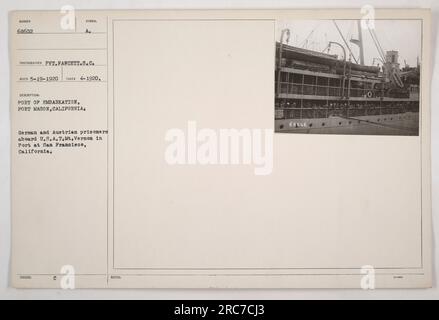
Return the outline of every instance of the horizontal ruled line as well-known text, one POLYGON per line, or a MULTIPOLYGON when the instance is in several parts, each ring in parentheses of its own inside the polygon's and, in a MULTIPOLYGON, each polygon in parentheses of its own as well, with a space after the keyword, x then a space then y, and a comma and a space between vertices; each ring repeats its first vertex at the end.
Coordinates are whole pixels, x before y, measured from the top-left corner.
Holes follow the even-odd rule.
POLYGON ((21 81, 19 80, 15 82, 22 83, 62 83, 82 83, 105 83, 108 81, 21 81))
POLYGON ((80 35, 84 35, 103 34, 108 34, 105 32, 36 32, 28 33, 24 32, 22 33, 15 33, 18 35, 36 35, 34 34, 43 35, 60 35, 67 34, 65 35, 71 34, 80 35))
POLYGON ((41 51, 48 50, 107 50, 107 48, 17 48, 16 50, 26 51, 27 50, 43 50, 41 51))
POLYGON ((106 67, 107 65, 98 64, 92 65, 47 65, 29 64, 30 65, 23 64, 19 64, 15 66, 18 67, 106 67))

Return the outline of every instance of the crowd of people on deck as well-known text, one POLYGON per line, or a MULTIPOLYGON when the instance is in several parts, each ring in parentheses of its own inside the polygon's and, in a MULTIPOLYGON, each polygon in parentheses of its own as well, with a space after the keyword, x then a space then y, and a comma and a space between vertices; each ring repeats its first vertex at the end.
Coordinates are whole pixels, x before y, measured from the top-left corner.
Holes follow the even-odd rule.
POLYGON ((276 118, 281 119, 319 118, 325 118, 333 116, 349 117, 373 115, 386 114, 393 114, 409 112, 419 112, 419 101, 376 101, 370 102, 348 101, 329 101, 289 100, 283 99, 275 103, 276 111, 276 118))

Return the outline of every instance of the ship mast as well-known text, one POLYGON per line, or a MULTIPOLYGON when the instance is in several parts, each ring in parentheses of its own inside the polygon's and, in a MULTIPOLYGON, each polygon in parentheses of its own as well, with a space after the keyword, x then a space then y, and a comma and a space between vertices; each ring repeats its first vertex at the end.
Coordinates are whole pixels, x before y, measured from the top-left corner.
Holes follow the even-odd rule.
POLYGON ((360 64, 363 65, 364 65, 364 57, 363 40, 362 35, 361 22, 359 19, 357 22, 359 42, 358 44, 359 48, 360 56, 360 64))
POLYGON ((339 34, 347 48, 350 54, 350 56, 354 59, 355 63, 359 64, 353 53, 348 43, 342 33, 340 29, 335 20, 332 20, 339 34))

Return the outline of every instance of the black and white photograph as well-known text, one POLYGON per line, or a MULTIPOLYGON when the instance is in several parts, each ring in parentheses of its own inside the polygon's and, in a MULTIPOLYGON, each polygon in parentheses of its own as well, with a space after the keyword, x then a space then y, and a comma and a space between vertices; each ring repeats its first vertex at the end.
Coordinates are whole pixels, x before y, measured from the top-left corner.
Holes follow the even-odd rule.
POLYGON ((276 29, 275 104, 275 132, 282 133, 340 134, 415 136, 419 136, 420 83, 422 32, 422 20, 297 20, 295 21, 278 21, 276 29))
MULTIPOLYGON (((439 244, 439 143, 438 80, 439 0, 340 0, 332 2, 317 0, 245 1, 141 0, 62 1, 56 0, 0 1, 0 63, 2 67, 0 82, 0 300, 10 300, 15 308, 18 300, 146 300, 142 313, 158 319, 276 319, 296 314, 295 301, 303 301, 309 313, 309 300, 439 300, 439 244)), ((398 309, 407 314, 410 308, 391 308, 392 316, 398 309)), ((327 307, 318 309, 327 315, 331 310, 327 307)), ((339 302, 333 310, 341 313, 339 302)))

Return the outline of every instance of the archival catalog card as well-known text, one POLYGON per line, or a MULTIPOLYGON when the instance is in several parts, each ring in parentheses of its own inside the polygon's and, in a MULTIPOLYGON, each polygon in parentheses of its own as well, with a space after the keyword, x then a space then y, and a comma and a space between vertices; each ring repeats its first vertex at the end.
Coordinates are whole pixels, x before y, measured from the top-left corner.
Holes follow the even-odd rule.
POLYGON ((431 286, 430 114, 430 12, 426 10, 355 10, 77 11, 67 7, 60 11, 15 11, 10 13, 12 200, 12 286, 22 288, 363 288, 425 288, 431 286))

